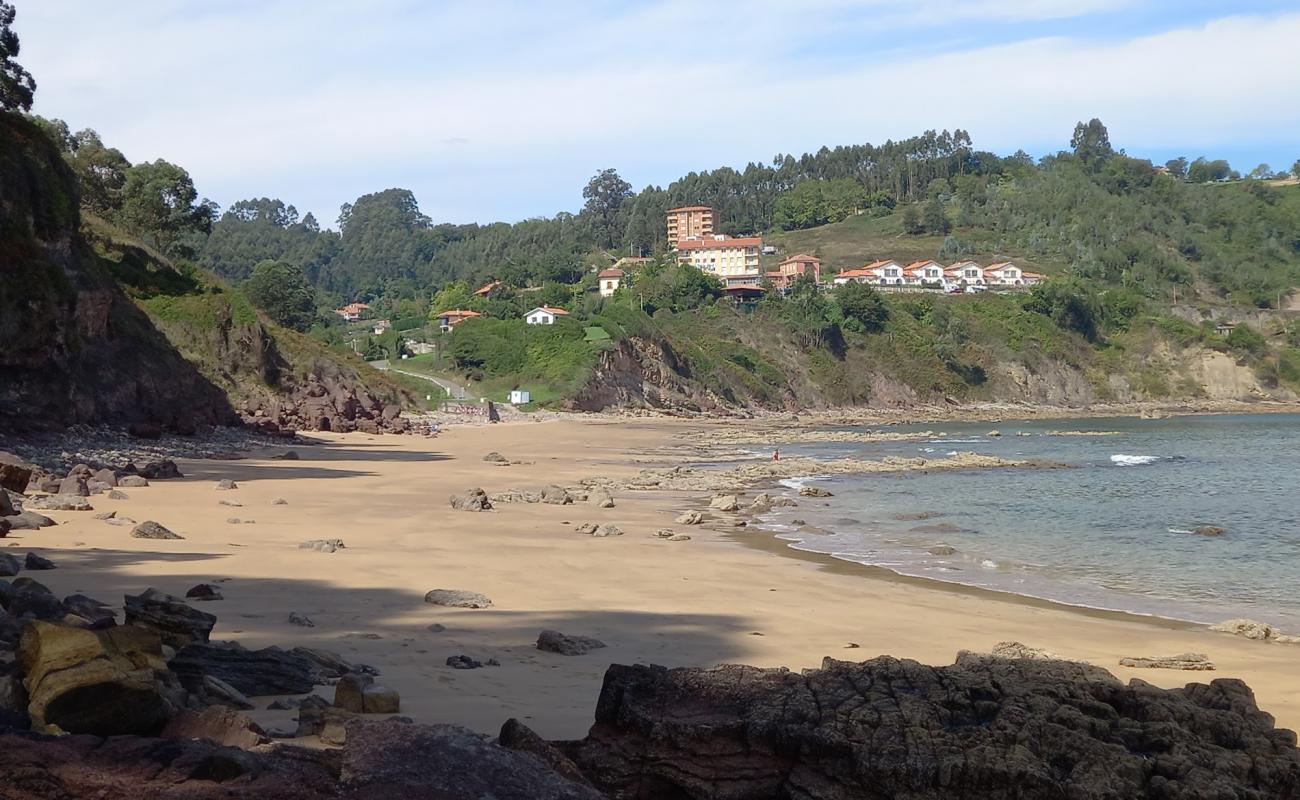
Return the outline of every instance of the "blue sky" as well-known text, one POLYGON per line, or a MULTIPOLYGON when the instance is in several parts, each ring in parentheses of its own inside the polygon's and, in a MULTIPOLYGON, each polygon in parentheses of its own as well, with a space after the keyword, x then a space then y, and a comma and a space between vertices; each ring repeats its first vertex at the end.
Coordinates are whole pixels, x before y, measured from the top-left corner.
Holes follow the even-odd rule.
POLYGON ((798 154, 821 146, 901 139, 927 129, 966 128, 980 149, 1040 155, 1065 148, 1075 120, 1101 117, 1116 146, 1160 162, 1177 155, 1225 157, 1244 172, 1261 162, 1288 168, 1300 153, 1300 0, 1160 0, 804 0, 507 3, 488 0, 425 2, 418 0, 234 0, 202 4, 188 0, 16 0, 22 58, 38 81, 36 113, 65 119, 73 128, 92 127, 134 161, 166 158, 189 169, 201 193, 226 206, 244 197, 276 196, 331 225, 342 202, 395 185, 414 190, 423 210, 436 221, 509 221, 579 208, 581 187, 595 171, 612 165, 637 187, 666 183, 690 171, 771 159, 778 152, 798 154))

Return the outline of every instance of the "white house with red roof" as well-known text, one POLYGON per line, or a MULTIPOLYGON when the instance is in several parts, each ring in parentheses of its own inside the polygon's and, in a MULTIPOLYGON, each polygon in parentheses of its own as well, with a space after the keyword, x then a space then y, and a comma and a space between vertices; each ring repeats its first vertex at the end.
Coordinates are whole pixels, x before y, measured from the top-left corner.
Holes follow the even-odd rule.
POLYGON ((1038 273, 1023 270, 1013 263, 1004 261, 990 265, 985 271, 986 279, 990 285, 1003 286, 1031 286, 1041 281, 1044 276, 1038 273))
POLYGON ((468 319, 482 316, 478 311, 454 309, 441 312, 437 315, 437 319, 440 329, 444 332, 448 332, 457 325, 468 319))
POLYGON ((553 325, 558 317, 568 316, 569 312, 561 308, 544 306, 533 309, 525 314, 524 318, 526 323, 530 325, 553 325))
POLYGON ((599 294, 603 297, 611 297, 620 286, 625 274, 623 270, 616 267, 603 270, 597 274, 599 294))
POLYGON ((911 263, 904 269, 905 283, 909 285, 926 286, 938 286, 946 289, 949 285, 944 266, 935 260, 920 260, 911 263))
POLYGON ((779 264, 777 270, 765 272, 764 277, 778 289, 785 289, 791 286, 801 275, 810 275, 815 283, 820 283, 821 265, 820 259, 806 253, 799 253, 789 257, 779 264))
POLYGON ((946 269, 945 273, 950 283, 956 286, 987 286, 987 280, 984 267, 973 261, 967 260, 955 263, 946 269))
POLYGON ((901 286, 906 283, 905 272, 905 267, 897 261, 891 260, 880 260, 857 269, 847 270, 838 274, 833 280, 834 285, 843 285, 849 282, 861 282, 884 286, 901 286))

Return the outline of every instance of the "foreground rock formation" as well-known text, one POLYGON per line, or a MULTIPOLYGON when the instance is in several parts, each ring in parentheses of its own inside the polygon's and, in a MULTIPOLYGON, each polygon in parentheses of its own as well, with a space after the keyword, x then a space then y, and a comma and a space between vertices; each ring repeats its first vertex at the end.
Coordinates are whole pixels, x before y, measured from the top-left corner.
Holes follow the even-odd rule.
POLYGON ((801 674, 731 665, 709 670, 614 665, 607 672, 591 732, 584 740, 559 744, 562 751, 595 786, 614 798, 818 799, 875 798, 1300 798, 1300 757, 1294 732, 1274 729, 1272 717, 1258 710, 1248 686, 1235 679, 1164 691, 1137 680, 1125 685, 1102 669, 1072 662, 1003 659, 964 653, 952 667, 932 667, 884 656, 861 664, 826 660, 822 669, 801 674))
MULTIPOLYGON (((1119 800, 1300 799, 1300 756, 1294 732, 1277 729, 1241 681, 1224 679, 1167 691, 1138 680, 1123 684, 1104 670, 1016 642, 1000 643, 991 655, 961 653, 953 666, 933 667, 885 656, 857 664, 826 659, 822 668, 801 673, 741 666, 695 669, 613 665, 607 670, 590 733, 581 741, 547 742, 516 720, 507 721, 497 742, 452 725, 418 725, 400 716, 401 698, 375 681, 377 670, 311 647, 246 649, 236 642, 208 642, 213 618, 156 589, 128 596, 124 626, 99 602, 77 594, 60 601, 40 583, 22 577, 0 585, 0 794, 4 800, 262 798, 572 800, 849 800, 853 798, 912 800, 1119 800), (250 698, 272 694, 306 696, 276 700, 271 708, 298 709, 297 731, 265 731, 238 710, 258 707, 250 698), (337 749, 310 749, 283 742, 304 735, 337 749), (316 692, 333 684, 333 702, 316 692)), ((601 641, 547 630, 538 637, 537 649, 565 656, 590 656, 601 641)), ((429 602, 485 608, 490 599, 459 590, 432 590, 429 602)))

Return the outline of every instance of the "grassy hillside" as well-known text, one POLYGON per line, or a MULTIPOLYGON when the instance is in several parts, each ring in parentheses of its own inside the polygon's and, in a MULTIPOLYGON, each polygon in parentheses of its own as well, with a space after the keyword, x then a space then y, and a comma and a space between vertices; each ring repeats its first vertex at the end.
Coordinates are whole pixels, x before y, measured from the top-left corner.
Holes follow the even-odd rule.
POLYGON ((765 268, 770 268, 784 258, 799 252, 809 253, 822 259, 824 270, 836 272, 862 266, 878 259, 893 259, 905 264, 918 260, 934 259, 947 263, 965 257, 983 259, 986 263, 1003 259, 1012 260, 1029 270, 1052 274, 1062 272, 1066 265, 1062 259, 1027 252, 1002 240, 996 233, 976 228, 961 228, 952 233, 953 240, 963 243, 959 250, 945 250, 944 245, 950 236, 929 234, 913 235, 903 232, 901 208, 885 216, 855 215, 843 221, 805 230, 773 231, 765 235, 765 242, 778 246, 780 255, 765 258, 765 268))

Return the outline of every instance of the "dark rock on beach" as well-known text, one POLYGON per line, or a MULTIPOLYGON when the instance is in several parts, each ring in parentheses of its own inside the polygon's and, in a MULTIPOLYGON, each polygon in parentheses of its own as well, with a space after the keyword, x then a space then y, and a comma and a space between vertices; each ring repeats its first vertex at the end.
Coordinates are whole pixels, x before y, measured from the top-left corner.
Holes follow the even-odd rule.
POLYGON ((576 656, 585 654, 595 649, 603 648, 607 645, 596 639, 588 637, 567 635, 553 630, 543 630, 538 637, 536 645, 539 650, 570 656, 576 656))
POLYGON ((194 609, 180 599, 150 587, 139 596, 126 595, 124 608, 126 623, 143 627, 156 632, 161 638, 163 643, 178 649, 194 643, 206 643, 217 618, 213 615, 194 609))
POLYGON ((1273 719, 1258 709, 1248 687, 1230 678, 1166 691, 1136 680, 1127 686, 1102 669, 1072 662, 1002 659, 963 653, 953 666, 933 667, 883 656, 860 664, 825 659, 822 669, 797 673, 738 666, 698 669, 614 665, 607 670, 592 730, 582 741, 556 744, 596 787, 612 797, 668 797, 725 800, 886 798, 990 800, 1052 798, 1300 798, 1300 757, 1294 732, 1273 729, 1273 719))

